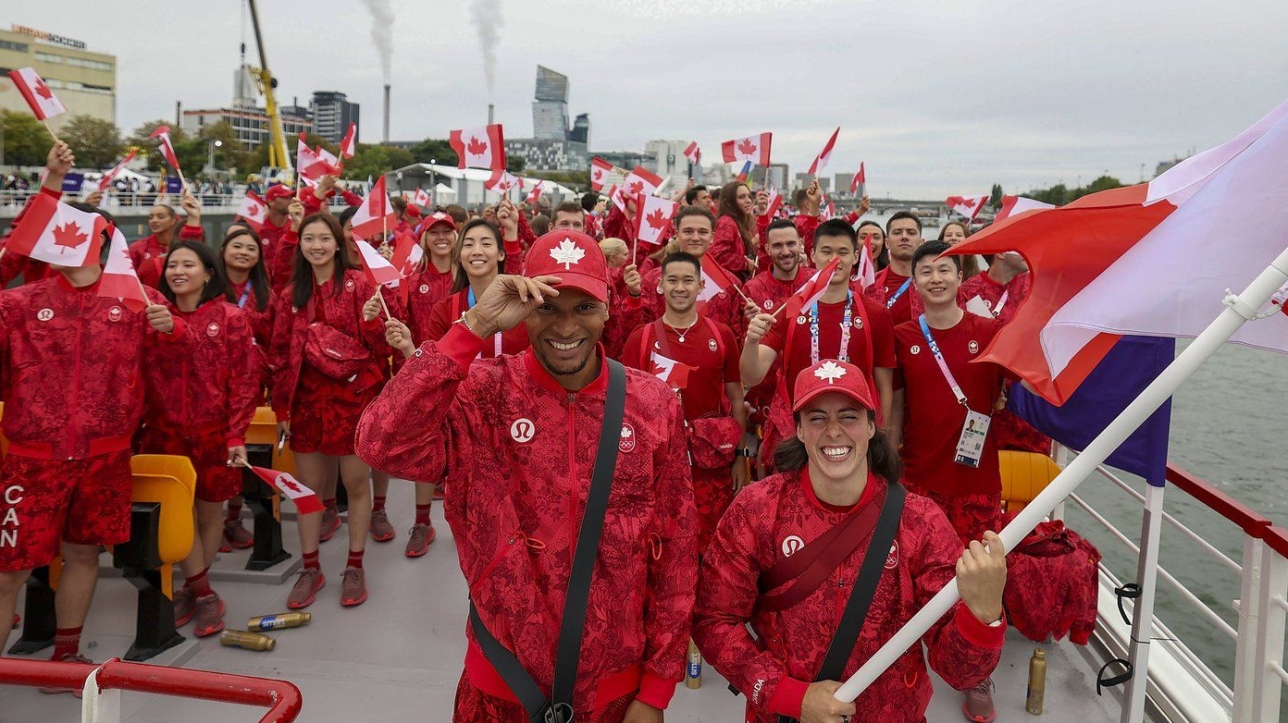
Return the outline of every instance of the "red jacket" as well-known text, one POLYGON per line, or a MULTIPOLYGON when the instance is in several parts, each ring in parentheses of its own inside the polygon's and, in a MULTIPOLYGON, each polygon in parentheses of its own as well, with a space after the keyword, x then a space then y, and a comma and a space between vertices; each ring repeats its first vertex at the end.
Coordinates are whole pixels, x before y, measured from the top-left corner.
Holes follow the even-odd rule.
POLYGON ((753 248, 752 252, 747 251, 737 223, 731 216, 721 216, 717 220, 713 235, 713 239, 707 253, 715 259, 722 267, 742 280, 750 278, 746 257, 763 255, 759 248, 753 248))
MULTIPOLYGON (((383 316, 366 323, 362 317, 362 307, 375 290, 362 271, 348 269, 341 279, 334 277, 321 287, 315 287, 313 301, 323 306, 326 323, 353 337, 360 339, 372 352, 371 363, 351 384, 356 389, 367 389, 384 379, 387 360, 391 352, 385 340, 383 316), (343 286, 335 292, 336 281, 343 286)), ((292 305, 293 283, 283 288, 276 300, 273 336, 269 356, 274 378, 271 391, 271 404, 279 421, 289 420, 304 357, 304 347, 311 320, 306 309, 298 309, 292 305)))
MULTIPOLYGON (((356 434, 356 451, 364 461, 397 477, 415 480, 445 479, 445 509, 471 595, 485 625, 518 659, 548 693, 551 684, 562 609, 600 431, 607 380, 607 364, 594 382, 575 394, 564 390, 530 353, 473 361, 486 342, 458 324, 441 341, 424 344, 363 415, 356 434)), ((574 702, 577 711, 592 711, 634 690, 646 704, 665 709, 682 675, 696 573, 695 513, 692 483, 682 440, 684 432, 678 399, 664 383, 645 373, 629 369, 622 441, 591 587, 574 702)), ((515 700, 467 630, 466 674, 474 685, 497 697, 515 700)))
POLYGON ((259 363, 249 322, 245 314, 233 305, 221 300, 212 300, 190 313, 181 312, 172 304, 168 305, 174 316, 185 320, 186 332, 172 343, 158 345, 144 369, 147 386, 145 420, 149 427, 179 428, 193 438, 217 438, 225 440, 228 447, 243 445, 259 399, 259 363))
MULTIPOLYGON (((739 292, 731 288, 717 294, 698 307, 701 314, 713 320, 721 322, 730 328, 740 345, 746 330, 746 319, 744 311, 745 301, 739 292)), ((644 306, 637 323, 641 324, 650 322, 661 317, 665 310, 665 302, 660 291, 661 266, 650 269, 644 273, 641 288, 641 301, 644 306)))
POLYGON ((423 270, 414 273, 401 283, 406 285, 406 294, 404 320, 411 332, 413 342, 417 347, 430 339, 429 332, 433 309, 441 301, 449 297, 453 283, 453 274, 450 270, 446 273, 441 273, 430 263, 426 262, 423 270))
POLYGON ((275 226, 271 221, 266 219, 259 233, 262 252, 271 285, 274 290, 279 290, 291 281, 294 265, 295 249, 298 245, 298 237, 290 227, 289 216, 281 226, 275 226))
POLYGON ((236 285, 229 281, 228 286, 236 300, 230 303, 242 310, 250 324, 256 344, 262 347, 266 352, 270 345, 273 323, 273 313, 275 297, 270 288, 268 303, 263 309, 258 309, 258 303, 255 293, 248 280, 244 285, 236 285))
MULTIPOLYGON (((734 498, 704 556, 692 636, 709 662, 748 698, 748 721, 774 722, 776 713, 798 718, 806 688, 819 669, 849 597, 868 546, 862 543, 811 595, 789 609, 771 613, 759 608, 759 576, 784 558, 785 541, 792 535, 805 545, 874 499, 883 482, 872 476, 860 502, 850 512, 827 509, 815 496, 806 471, 775 475, 750 486, 734 498)), ((908 493, 898 529, 864 626, 840 680, 846 680, 952 578, 963 547, 941 510, 930 500, 908 493)), ((1006 626, 987 627, 960 603, 922 639, 932 668, 954 689, 967 689, 986 679, 999 661, 1006 626)), ((855 722, 922 721, 933 691, 921 645, 909 649, 858 698, 855 722)))
MULTIPOLYGON (((161 345, 180 341, 185 335, 183 320, 176 317, 171 334, 153 332, 144 312, 134 312, 116 299, 97 296, 98 284, 79 289, 72 287, 60 273, 40 282, 0 292, 0 352, 3 356, 3 431, 10 443, 9 453, 48 459, 81 459, 129 448, 143 411, 143 365, 161 345)), ((148 289, 149 298, 158 305, 166 301, 156 290, 148 289)))
MULTIPOLYGON (((162 276, 165 257, 169 249, 169 245, 162 245, 154 234, 133 243, 129 245, 129 255, 141 282, 148 288, 156 288, 162 276)), ((176 238, 181 241, 188 240, 201 242, 205 240, 204 228, 200 226, 189 226, 185 224, 180 227, 176 238)))
MULTIPOLYGON (((49 265, 44 262, 14 253, 8 253, 0 258, 0 289, 5 288, 21 274, 24 284, 30 284, 43 279, 50 273, 49 265)), ((39 194, 33 194, 27 198, 23 207, 11 221, 0 244, 0 248, 7 246, 8 238, 21 222, 28 208, 39 194)), ((40 192, 48 194, 56 199, 61 199, 61 193, 51 191, 42 187, 40 192)))

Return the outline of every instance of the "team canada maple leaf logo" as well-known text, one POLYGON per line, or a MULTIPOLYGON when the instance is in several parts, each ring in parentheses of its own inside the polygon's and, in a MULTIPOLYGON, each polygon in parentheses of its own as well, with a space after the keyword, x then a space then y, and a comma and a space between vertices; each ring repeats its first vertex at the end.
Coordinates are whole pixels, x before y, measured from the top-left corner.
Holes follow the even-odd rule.
POLYGON ((557 264, 563 264, 566 270, 571 270, 571 265, 579 263, 581 259, 585 256, 585 251, 577 247, 569 238, 565 238, 557 247, 551 249, 550 254, 557 264))
POLYGON ((467 152, 472 155, 478 156, 487 152, 489 148, 489 144, 476 138, 471 137, 470 141, 466 148, 467 152))
POLYGON ((645 219, 649 226, 656 230, 660 230, 667 224, 668 220, 660 208, 654 210, 653 213, 647 215, 645 219))
POLYGON ((53 99, 53 94, 43 80, 38 78, 33 90, 38 95, 48 101, 53 99))
POLYGON ((745 156, 750 156, 756 154, 758 150, 758 145, 749 139, 744 139, 736 146, 739 153, 745 156))
POLYGON ((52 233, 54 245, 59 247, 60 254, 69 249, 75 249, 86 242, 89 238, 89 234, 81 231, 80 227, 74 222, 67 222, 55 229, 52 233))
POLYGON ((836 380, 846 375, 846 370, 838 365, 833 361, 829 360, 815 370, 814 375, 819 378, 828 381, 829 384, 833 384, 836 380))

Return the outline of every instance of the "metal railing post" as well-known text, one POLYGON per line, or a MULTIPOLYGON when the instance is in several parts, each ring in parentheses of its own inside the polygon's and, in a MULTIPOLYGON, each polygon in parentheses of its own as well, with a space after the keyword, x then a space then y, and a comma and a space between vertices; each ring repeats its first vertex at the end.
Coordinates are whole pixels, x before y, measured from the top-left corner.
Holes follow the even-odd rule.
POLYGON ((1284 646, 1285 622, 1285 596, 1288 591, 1288 560, 1273 550, 1266 550, 1262 556, 1262 570, 1259 593, 1260 615, 1256 635, 1255 669, 1252 676, 1252 708, 1250 721, 1278 721, 1283 681, 1273 668, 1282 666, 1284 646))
POLYGON ((1258 670, 1258 647, 1257 636, 1262 614, 1265 609, 1261 593, 1262 564, 1267 550, 1263 541, 1245 534, 1240 593, 1238 635, 1236 640, 1235 671, 1233 695, 1232 723, 1254 723, 1252 704, 1255 677, 1258 670))

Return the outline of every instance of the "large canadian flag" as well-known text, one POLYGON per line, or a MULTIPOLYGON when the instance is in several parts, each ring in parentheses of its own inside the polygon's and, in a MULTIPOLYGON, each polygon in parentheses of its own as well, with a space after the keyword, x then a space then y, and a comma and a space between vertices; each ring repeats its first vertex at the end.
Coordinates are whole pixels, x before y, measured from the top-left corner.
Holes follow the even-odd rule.
POLYGON ((651 196, 641 196, 637 201, 637 208, 635 222, 635 234, 639 242, 655 247, 661 246, 664 233, 670 224, 672 218, 679 208, 678 204, 667 199, 651 196))
POLYGON ((806 174, 817 176, 822 174, 830 161, 839 133, 840 128, 838 126, 823 149, 811 165, 806 174))
POLYGON ((389 202, 384 175, 375 182, 352 218, 352 231, 355 236, 365 239, 394 227, 397 225, 397 216, 389 202))
POLYGON ((290 499, 295 504, 298 514, 306 514, 319 513, 324 510, 324 505, 315 493, 288 473, 259 467, 251 466, 252 471, 265 482, 275 488, 290 499))
POLYGON ((39 75, 31 67, 9 70, 8 74, 38 119, 43 121, 49 118, 66 112, 66 108, 57 98, 39 75))
POLYGON ((736 163, 748 161, 767 168, 770 163, 770 152, 773 133, 765 132, 752 136, 722 142, 723 161, 727 163, 736 163))
POLYGON ((99 263, 102 233, 107 227, 107 221, 100 214, 77 210, 45 193, 38 193, 31 201, 17 226, 9 237, 5 247, 8 251, 59 266, 80 267, 99 263))
POLYGON ((501 123, 485 126, 450 131, 449 142, 459 159, 458 167, 462 169, 470 167, 502 170, 506 168, 505 146, 501 123))
POLYGON ((1010 216, 1036 209, 1051 209, 1056 207, 1055 205, 1038 201, 1024 197, 1016 196, 1003 196, 1001 208, 995 217, 994 223, 999 222, 1010 216))
POLYGON ((687 383, 690 372, 697 370, 697 367, 690 366, 653 351, 651 356, 652 372, 655 376, 665 382, 674 390, 683 390, 687 387, 687 383))
POLYGON ((110 226, 111 242, 107 259, 103 269, 97 291, 97 296, 120 299, 127 307, 136 312, 143 310, 151 303, 145 294, 140 280, 137 275, 128 251, 128 244, 123 234, 115 226, 110 226))
POLYGON ((610 163, 598 157, 592 158, 591 173, 591 186, 593 191, 601 191, 609 176, 613 172, 615 167, 610 163))
POLYGON ((946 203, 953 212, 972 220, 978 215, 990 196, 986 194, 978 196, 952 196, 947 199, 946 203))
POLYGON ((267 218, 267 206, 264 200, 252 191, 248 190, 239 207, 235 217, 243 220, 258 234, 267 218))
MULTIPOLYGON (((1241 290, 1284 250, 1288 231, 1288 177, 1283 168, 1288 152, 1288 101, 1230 141, 1187 159, 1146 184, 1093 193, 1059 208, 1024 211, 994 224, 952 249, 953 254, 1003 253, 1014 248, 1026 258, 1033 275, 1031 294, 981 356, 1017 372, 1051 403, 1063 404, 1121 336, 1195 337, 1222 311, 1226 289, 1241 290)), ((1245 325, 1231 338, 1237 343, 1288 353, 1288 319, 1277 316, 1245 325)))
POLYGON ((402 277, 398 269, 381 255, 371 244, 364 242, 355 243, 359 251, 362 263, 368 279, 375 285, 385 285, 396 286, 402 277))

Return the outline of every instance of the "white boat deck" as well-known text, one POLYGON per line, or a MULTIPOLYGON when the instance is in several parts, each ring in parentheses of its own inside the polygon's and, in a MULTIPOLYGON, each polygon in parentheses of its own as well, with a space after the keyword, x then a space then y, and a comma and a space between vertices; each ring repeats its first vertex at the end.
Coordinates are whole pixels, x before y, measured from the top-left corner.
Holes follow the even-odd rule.
MULTIPOLYGON (((339 578, 347 550, 346 528, 321 547, 321 560, 329 582, 312 607, 310 626, 273 633, 278 645, 271 653, 220 647, 217 636, 193 642, 190 626, 180 631, 190 640, 157 658, 178 657, 184 667, 288 680, 301 689, 305 705, 299 721, 359 723, 366 720, 448 722, 463 660, 466 591, 449 530, 437 503, 433 509, 437 538, 426 557, 412 560, 402 554, 412 514, 411 484, 395 481, 390 489, 389 511, 400 536, 389 544, 368 543, 365 562, 371 598, 360 607, 345 610, 338 605, 339 578)), ((1076 647, 1066 643, 1047 645, 1046 719, 1084 723, 1119 720, 1117 698, 1095 696, 1094 670, 1076 647)), ((82 652, 96 661, 125 654, 134 632, 135 588, 120 578, 103 576, 84 632, 82 652)), ((170 723, 181 720, 211 723, 257 721, 262 709, 126 692, 121 698, 123 723, 170 723)), ((733 697, 712 667, 704 665, 702 689, 690 690, 681 685, 665 718, 672 723, 729 722, 742 720, 744 699, 733 697)), ((69 695, 44 696, 32 688, 0 686, 0 723, 56 723, 79 720, 79 701, 69 695)), ((1012 631, 995 677, 997 721, 1033 721, 1024 710, 1028 660, 1035 646, 1012 631)), ((226 602, 228 628, 243 627, 248 617, 285 611, 285 600, 292 578, 281 585, 220 581, 213 583, 226 602)), ((936 694, 927 715, 929 722, 962 721, 961 696, 936 679, 936 694)), ((242 570, 248 551, 221 555, 214 570, 242 570)), ((297 554, 298 544, 293 524, 287 521, 283 532, 287 549, 297 554)))

